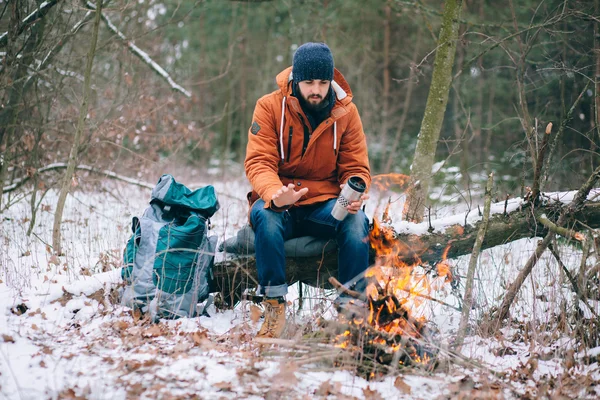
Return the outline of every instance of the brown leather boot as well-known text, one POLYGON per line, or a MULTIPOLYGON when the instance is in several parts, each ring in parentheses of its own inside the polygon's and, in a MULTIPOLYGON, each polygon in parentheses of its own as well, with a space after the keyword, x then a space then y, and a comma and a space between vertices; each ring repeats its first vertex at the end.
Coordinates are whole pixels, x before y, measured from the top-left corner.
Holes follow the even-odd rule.
POLYGON ((264 308, 264 322, 256 337, 259 338, 279 338, 283 332, 286 324, 285 306, 285 302, 279 302, 278 299, 267 299, 262 303, 264 308))

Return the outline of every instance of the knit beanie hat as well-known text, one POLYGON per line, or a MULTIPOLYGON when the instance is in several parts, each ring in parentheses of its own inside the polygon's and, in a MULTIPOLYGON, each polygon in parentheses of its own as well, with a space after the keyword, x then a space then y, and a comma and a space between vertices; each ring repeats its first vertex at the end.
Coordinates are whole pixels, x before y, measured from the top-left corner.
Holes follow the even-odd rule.
POLYGON ((332 54, 328 46, 323 43, 317 43, 309 42, 299 46, 293 57, 293 65, 292 72, 294 81, 299 82, 307 80, 327 80, 332 81, 334 72, 334 63, 332 54))

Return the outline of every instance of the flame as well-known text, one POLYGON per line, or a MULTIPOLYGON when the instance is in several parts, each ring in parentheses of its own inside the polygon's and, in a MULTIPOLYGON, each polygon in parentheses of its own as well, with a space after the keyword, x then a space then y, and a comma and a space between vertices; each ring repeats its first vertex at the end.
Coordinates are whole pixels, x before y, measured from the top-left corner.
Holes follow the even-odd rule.
MULTIPOLYGON (((375 264, 367 270, 366 277, 369 283, 366 289, 366 294, 369 306, 369 311, 366 322, 377 330, 387 333, 387 337, 395 335, 408 335, 415 338, 420 338, 422 329, 428 320, 427 305, 433 291, 440 290, 453 279, 450 266, 445 260, 450 247, 446 247, 442 255, 442 261, 435 266, 436 277, 431 275, 432 269, 423 265, 420 256, 427 250, 422 242, 416 237, 410 238, 405 241, 400 240, 392 228, 374 219, 373 228, 370 233, 370 243, 376 253, 375 264)), ((419 356, 414 348, 410 352, 412 358, 418 363, 428 363, 432 359, 426 355, 419 356)), ((392 343, 389 347, 389 351, 398 351, 403 345, 392 343)))
POLYGON ((381 190, 388 190, 393 187, 397 187, 402 190, 405 190, 410 182, 410 177, 406 175, 395 173, 389 173, 387 174, 381 174, 373 176, 371 181, 371 185, 381 190))

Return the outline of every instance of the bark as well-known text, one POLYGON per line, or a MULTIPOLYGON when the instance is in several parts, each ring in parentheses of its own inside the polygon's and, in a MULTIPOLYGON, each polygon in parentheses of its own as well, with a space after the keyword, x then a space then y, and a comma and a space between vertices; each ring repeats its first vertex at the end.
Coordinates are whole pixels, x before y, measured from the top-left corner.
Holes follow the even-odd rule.
POLYGON ((463 0, 447 0, 444 5, 443 19, 438 42, 438 47, 435 58, 432 80, 428 96, 425 112, 421 126, 411 169, 411 184, 405 205, 404 214, 405 219, 417 222, 422 221, 431 177, 431 171, 446 109, 452 78, 452 73, 458 37, 460 12, 463 0))
MULTIPOLYGON (((556 221, 561 211, 566 206, 556 205, 537 206, 534 211, 527 205, 510 213, 492 215, 489 221, 486 234, 481 243, 481 250, 505 244, 523 238, 542 237, 550 231, 538 220, 544 213, 550 221, 556 221)), ((460 229, 449 229, 444 233, 425 234, 420 236, 401 234, 397 235, 396 241, 406 245, 412 250, 399 256, 401 262, 412 263, 417 256, 423 263, 435 264, 444 258, 444 250, 448 247, 446 258, 454 258, 469 254, 473 251, 477 234, 483 221, 470 226, 464 227, 464 231, 459 234, 460 229)), ((257 277, 255 260, 253 256, 247 256, 216 263, 214 268, 217 291, 222 291, 227 299, 238 298, 242 290, 251 287, 256 287, 257 277)), ((328 282, 329 276, 337 277, 337 255, 335 251, 318 257, 296 258, 287 258, 286 263, 287 280, 289 284, 301 281, 313 286, 331 287, 328 282)), ((579 221, 592 228, 600 228, 600 201, 587 203, 569 215, 570 221, 579 221)), ((574 229, 584 228, 582 224, 572 224, 574 229)))
POLYGON ((90 47, 87 58, 84 79, 84 91, 77 124, 69 157, 68 164, 57 203, 54 219, 52 241, 53 245, 53 249, 56 254, 62 254, 61 239, 61 234, 60 230, 62 221, 62 216, 67 196, 71 187, 71 183, 77 162, 78 157, 80 140, 85 124, 85 120, 88 113, 88 105, 91 89, 91 81, 92 67, 96 49, 100 21, 102 13, 102 0, 97 0, 96 7, 96 11, 90 47))

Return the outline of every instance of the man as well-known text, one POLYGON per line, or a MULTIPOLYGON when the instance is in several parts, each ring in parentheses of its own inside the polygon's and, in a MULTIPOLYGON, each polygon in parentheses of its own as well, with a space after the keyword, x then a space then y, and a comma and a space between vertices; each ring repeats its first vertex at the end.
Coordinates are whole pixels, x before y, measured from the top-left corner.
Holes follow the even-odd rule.
POLYGON ((368 188, 371 182, 366 140, 357 108, 352 102, 352 93, 342 74, 335 68, 332 54, 328 46, 322 43, 306 43, 297 49, 293 58, 293 65, 280 73, 276 79, 279 89, 258 99, 248 137, 245 171, 253 189, 249 196, 251 206, 250 221, 255 233, 255 247, 259 284, 258 293, 265 295, 265 319, 257 337, 280 337, 285 327, 285 296, 287 292, 284 241, 294 237, 309 235, 336 239, 338 246, 338 278, 342 283, 350 284, 359 279, 368 266, 368 220, 361 208, 363 201, 369 198, 367 194, 347 206, 348 216, 340 222, 330 215, 342 187, 352 175, 361 178, 368 188))

